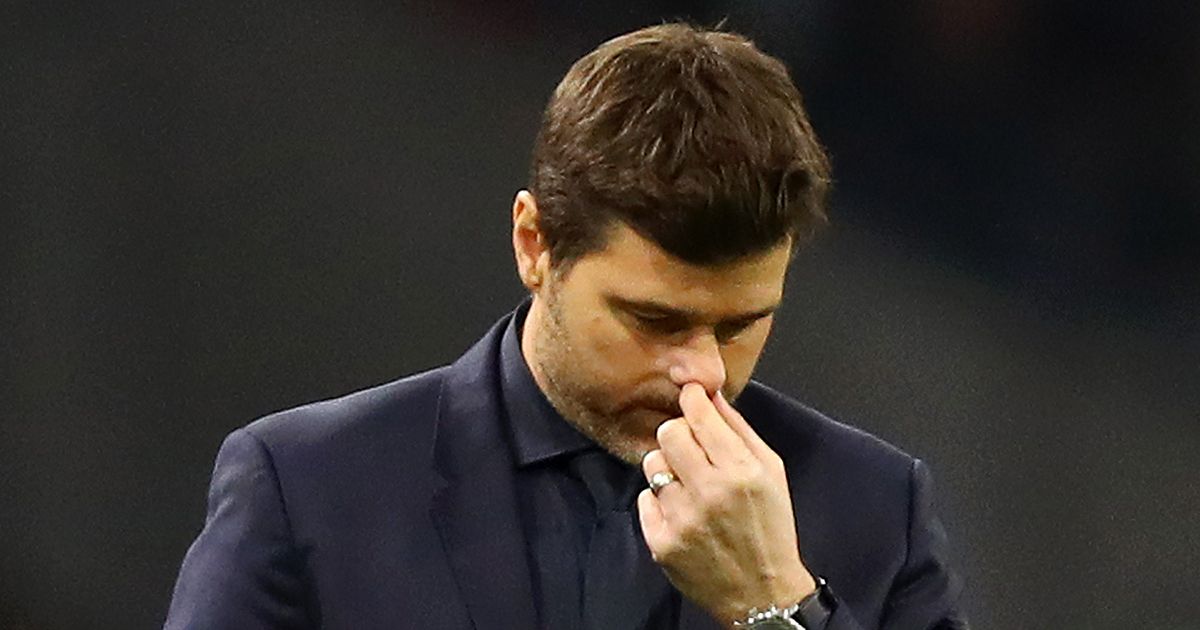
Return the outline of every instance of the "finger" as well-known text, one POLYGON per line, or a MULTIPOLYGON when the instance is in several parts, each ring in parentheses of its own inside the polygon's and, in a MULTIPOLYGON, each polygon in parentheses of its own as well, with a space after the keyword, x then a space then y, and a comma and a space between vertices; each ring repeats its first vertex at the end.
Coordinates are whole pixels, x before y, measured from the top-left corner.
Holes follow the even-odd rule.
POLYGON ((762 439, 740 413, 728 401, 719 390, 713 400, 715 408, 725 421, 728 426, 736 433, 753 453, 760 458, 765 454, 775 452, 762 439))
POLYGON ((703 483, 713 466, 705 454, 704 450, 697 441, 687 421, 681 418, 674 418, 660 424, 655 434, 660 447, 657 450, 664 459, 666 464, 685 485, 703 483))
POLYGON ((661 556, 668 536, 668 527, 658 498, 648 488, 642 490, 637 497, 638 516, 643 536, 654 560, 657 562, 661 556))
POLYGON ((689 383, 683 386, 680 396, 680 406, 696 440, 714 466, 720 468, 744 459, 748 452, 745 442, 718 411, 702 386, 695 383, 689 383))
POLYGON ((665 474, 669 475, 673 480, 669 483, 660 486, 657 490, 651 485, 650 489, 657 495, 668 492, 667 488, 671 486, 678 486, 682 487, 682 482, 677 478, 660 449, 655 449, 646 453, 642 460, 642 467, 644 476, 648 483, 653 484, 656 475, 665 474))

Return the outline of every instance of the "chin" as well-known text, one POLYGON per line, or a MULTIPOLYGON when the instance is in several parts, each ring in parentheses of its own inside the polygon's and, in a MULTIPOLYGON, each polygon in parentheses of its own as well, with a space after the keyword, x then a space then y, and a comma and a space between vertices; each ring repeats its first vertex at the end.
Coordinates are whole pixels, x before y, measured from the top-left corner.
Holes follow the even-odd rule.
POLYGON ((604 446, 608 451, 620 459, 636 467, 640 467, 642 459, 646 453, 658 447, 657 442, 652 438, 647 439, 633 438, 627 438, 619 441, 619 443, 604 446))
POLYGON ((622 430, 617 434, 611 436, 613 443, 606 446, 613 454, 630 463, 640 466, 641 459, 646 453, 659 447, 656 436, 657 429, 663 422, 677 415, 654 410, 645 409, 636 411, 627 416, 620 424, 622 430))
POLYGON ((626 462, 640 467, 641 459, 647 452, 658 448, 656 434, 658 426, 663 422, 679 415, 642 407, 628 410, 623 413, 608 415, 585 415, 585 422, 572 422, 576 427, 606 451, 626 462))

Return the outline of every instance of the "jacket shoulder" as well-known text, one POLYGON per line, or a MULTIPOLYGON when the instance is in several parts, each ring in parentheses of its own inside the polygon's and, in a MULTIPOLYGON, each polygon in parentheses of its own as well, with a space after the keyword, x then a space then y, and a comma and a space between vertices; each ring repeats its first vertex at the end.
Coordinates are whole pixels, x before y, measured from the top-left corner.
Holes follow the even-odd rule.
POLYGON ((274 456, 291 451, 335 450, 378 441, 386 437, 388 442, 400 444, 413 443, 420 435, 431 432, 446 367, 441 367, 334 398, 311 403, 267 415, 247 425, 243 430, 257 437, 274 456))
POLYGON ((916 458, 901 449, 866 431, 834 419, 762 383, 751 382, 741 396, 743 413, 771 446, 786 460, 800 458, 828 461, 833 465, 846 466, 866 476, 875 478, 884 477, 907 479, 916 458))

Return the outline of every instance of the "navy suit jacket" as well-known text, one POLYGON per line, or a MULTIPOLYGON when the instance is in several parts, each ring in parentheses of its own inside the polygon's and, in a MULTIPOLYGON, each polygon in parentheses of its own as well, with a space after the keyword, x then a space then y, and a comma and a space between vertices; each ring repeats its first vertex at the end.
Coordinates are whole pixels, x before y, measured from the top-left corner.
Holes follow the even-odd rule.
MULTIPOLYGON (((169 629, 347 628, 502 630, 536 628, 536 610, 514 483, 515 470, 499 413, 499 348, 506 317, 454 364, 339 398, 270 415, 231 433, 220 449, 212 478, 205 525, 183 560, 166 623, 169 629)), ((838 600, 829 630, 958 628, 957 584, 947 564, 945 535, 931 508, 930 477, 923 463, 860 431, 835 422, 753 381, 738 399, 737 407, 786 463, 803 559, 812 572, 827 579, 838 600)), ((684 599, 680 628, 719 628, 704 612, 684 599)))

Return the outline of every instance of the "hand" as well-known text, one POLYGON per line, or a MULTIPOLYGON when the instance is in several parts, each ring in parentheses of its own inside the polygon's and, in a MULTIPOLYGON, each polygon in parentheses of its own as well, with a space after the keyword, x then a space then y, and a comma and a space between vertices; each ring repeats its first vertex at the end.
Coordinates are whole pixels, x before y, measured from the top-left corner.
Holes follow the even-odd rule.
POLYGON ((680 403, 684 416, 666 421, 657 430, 658 449, 650 451, 643 459, 643 469, 648 479, 657 472, 672 471, 677 480, 654 492, 646 488, 638 497, 641 528, 652 555, 679 591, 726 625, 745 616, 752 607, 763 608, 773 603, 783 608, 797 602, 816 590, 815 581, 801 560, 783 462, 719 393, 711 400, 701 385, 689 382, 681 392, 680 403))

